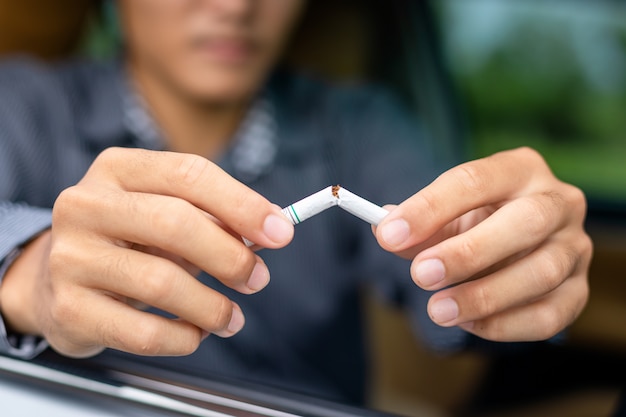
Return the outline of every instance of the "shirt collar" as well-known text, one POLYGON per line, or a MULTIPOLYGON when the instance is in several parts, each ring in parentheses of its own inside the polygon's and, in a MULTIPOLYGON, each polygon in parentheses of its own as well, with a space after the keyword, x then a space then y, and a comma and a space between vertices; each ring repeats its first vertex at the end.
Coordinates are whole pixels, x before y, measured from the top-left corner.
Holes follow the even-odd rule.
MULTIPOLYGON (((263 91, 254 101, 233 137, 229 148, 222 157, 220 163, 229 167, 232 175, 240 180, 247 182, 254 181, 270 171, 275 162, 278 151, 278 142, 275 106, 268 91, 263 91)), ((144 101, 127 77, 122 89, 122 103, 123 123, 125 127, 137 140, 137 146, 149 149, 165 149, 165 142, 161 131, 151 115, 144 101)))
POLYGON ((258 97, 250 108, 243 122, 240 126, 233 139, 230 155, 234 175, 243 181, 252 181, 267 173, 274 164, 278 149, 278 139, 274 105, 267 94, 263 94, 258 97))

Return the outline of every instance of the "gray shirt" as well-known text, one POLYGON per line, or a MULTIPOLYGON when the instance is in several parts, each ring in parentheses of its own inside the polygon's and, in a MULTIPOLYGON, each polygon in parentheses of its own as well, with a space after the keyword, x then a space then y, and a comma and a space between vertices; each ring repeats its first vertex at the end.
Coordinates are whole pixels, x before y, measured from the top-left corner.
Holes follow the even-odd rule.
MULTIPOLYGON (((415 286, 409 275, 409 262, 383 251, 372 236, 369 225, 340 210, 330 210, 297 226, 293 242, 284 249, 260 251, 272 274, 271 285, 256 295, 240 295, 205 274, 198 278, 207 285, 218 289, 240 304, 246 316, 246 327, 232 339, 209 337, 193 355, 177 358, 140 358, 136 359, 196 375, 227 375, 334 399, 362 402, 367 382, 366 330, 363 326, 361 293, 368 286, 408 311, 418 335, 428 345, 439 350, 456 350, 464 345, 467 335, 459 329, 434 326, 425 313, 429 294, 415 286)), ((278 73, 269 80, 264 93, 234 138, 231 147, 215 161, 225 170, 282 207, 331 184, 340 184, 378 204, 399 203, 430 182, 443 168, 436 165, 428 143, 412 115, 381 90, 362 86, 331 86, 318 80, 278 73)), ((5 62, 0 69, 0 260, 6 260, 21 245, 50 224, 50 209, 61 190, 78 182, 98 153, 110 146, 164 149, 164 141, 128 84, 126 76, 117 64, 71 63, 48 68, 28 61, 5 62)), ((37 352, 31 340, 5 339, 0 348, 4 353, 27 357, 37 352)), ((119 352, 107 351, 101 357, 124 354, 119 352)))

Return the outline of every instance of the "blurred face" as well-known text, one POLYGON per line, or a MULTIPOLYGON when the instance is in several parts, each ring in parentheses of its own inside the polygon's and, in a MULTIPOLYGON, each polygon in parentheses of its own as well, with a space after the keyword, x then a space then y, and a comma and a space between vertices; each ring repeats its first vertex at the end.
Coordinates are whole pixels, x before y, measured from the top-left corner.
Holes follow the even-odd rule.
POLYGON ((254 93, 262 83, 276 60, 302 7, 304 0, 119 0, 120 17, 125 36, 129 62, 135 74, 198 100, 223 103, 235 102, 247 98, 254 93))

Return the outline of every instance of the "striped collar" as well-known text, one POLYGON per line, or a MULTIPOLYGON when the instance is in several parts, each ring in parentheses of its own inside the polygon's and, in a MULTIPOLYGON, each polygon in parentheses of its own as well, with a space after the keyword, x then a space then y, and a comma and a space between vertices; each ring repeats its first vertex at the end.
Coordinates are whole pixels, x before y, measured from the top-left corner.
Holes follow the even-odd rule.
MULTIPOLYGON (((258 96, 253 103, 232 139, 229 149, 222 157, 233 170, 232 174, 242 181, 251 182, 266 174, 273 167, 278 151, 278 143, 275 107, 267 91, 258 96)), ((122 91, 122 103, 123 125, 137 140, 137 146, 149 149, 165 149, 165 143, 162 132, 150 113, 146 104, 128 79, 122 91)))

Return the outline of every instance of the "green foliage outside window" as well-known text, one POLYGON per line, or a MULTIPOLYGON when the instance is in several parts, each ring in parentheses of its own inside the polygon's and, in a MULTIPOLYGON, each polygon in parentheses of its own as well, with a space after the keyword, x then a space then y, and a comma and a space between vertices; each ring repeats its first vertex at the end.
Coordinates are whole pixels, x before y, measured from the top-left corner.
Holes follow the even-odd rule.
POLYGON ((486 0, 466 2, 450 0, 441 4, 442 30, 451 68, 466 109, 471 130, 471 149, 474 157, 484 156, 496 151, 524 145, 534 147, 542 153, 558 176, 583 188, 590 198, 626 202, 626 8, 620 4, 606 1, 588 2, 509 2, 486 0))

